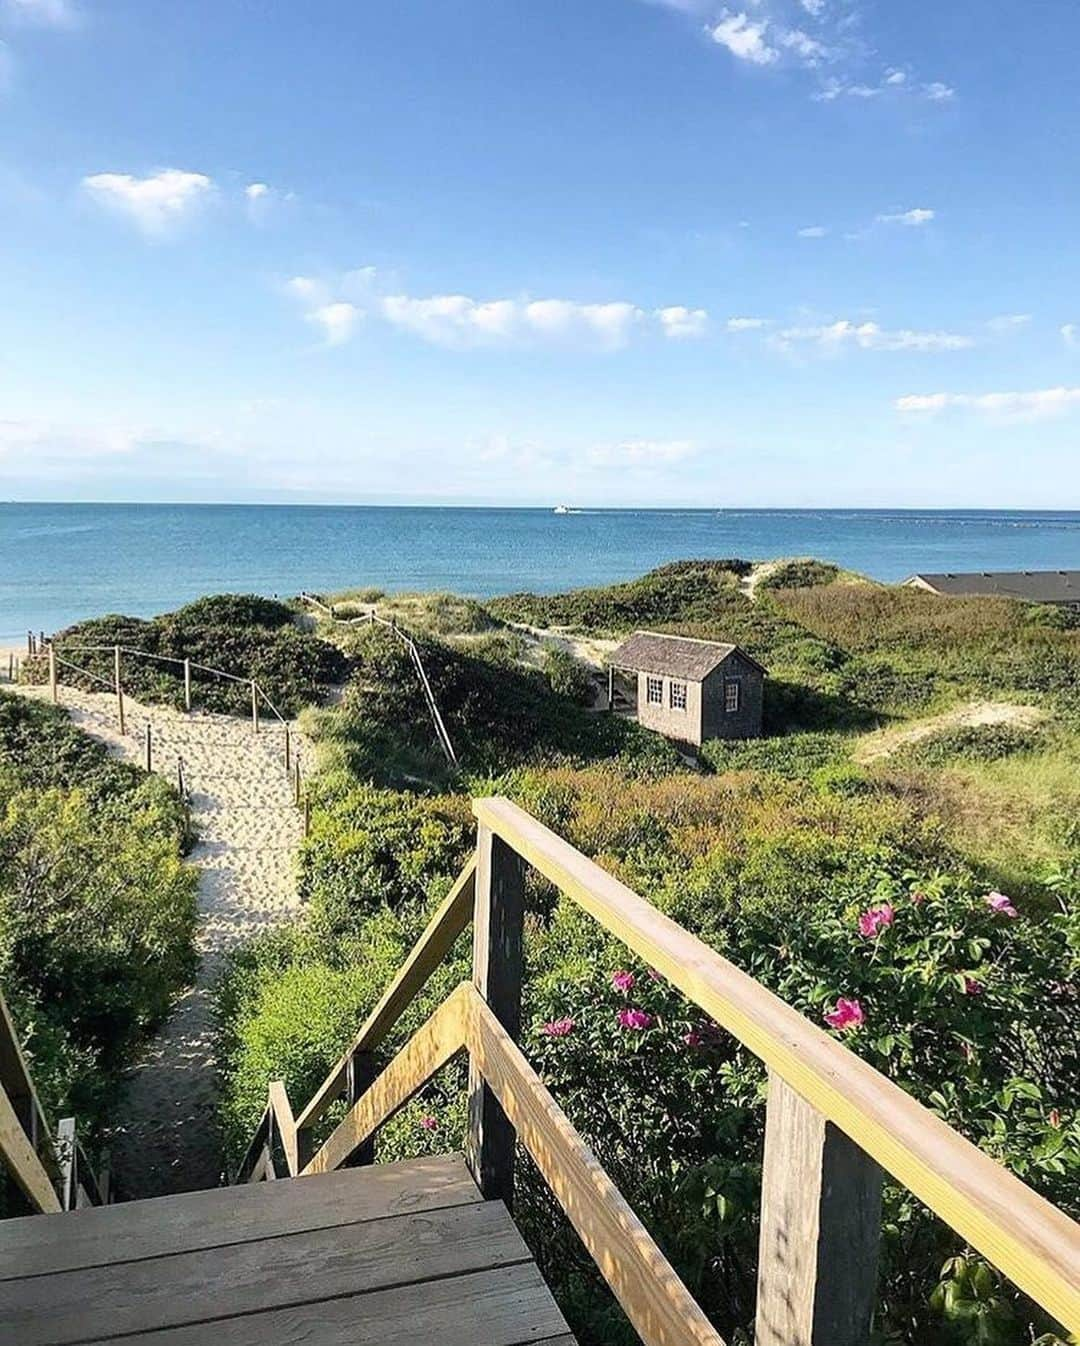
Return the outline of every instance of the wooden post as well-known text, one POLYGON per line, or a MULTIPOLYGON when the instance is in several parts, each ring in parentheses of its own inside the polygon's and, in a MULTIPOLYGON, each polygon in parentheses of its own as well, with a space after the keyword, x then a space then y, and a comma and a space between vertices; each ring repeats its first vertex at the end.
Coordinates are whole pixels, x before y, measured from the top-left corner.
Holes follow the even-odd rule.
MULTIPOLYGON (((373 1053, 359 1052, 350 1057, 346 1070, 346 1097, 347 1107, 351 1108, 367 1090, 374 1081, 377 1073, 373 1053)), ((348 1167, 368 1166, 375 1162, 375 1138, 373 1134, 353 1153, 343 1166, 348 1167)))
POLYGON ((880 1231, 881 1171, 877 1164, 770 1070, 765 1141, 755 1340, 755 1346, 867 1346, 876 1292, 880 1231))
POLYGON ((299 759, 294 761, 294 802, 296 807, 300 809, 301 803, 301 772, 299 759))
POLYGON ((34 639, 32 631, 27 631, 27 655, 31 657, 34 653, 34 639))
POLYGON ((54 646, 50 643, 48 649, 49 681, 51 700, 54 705, 58 704, 57 670, 56 655, 54 646))
POLYGON ((152 729, 149 720, 145 727, 145 768, 148 774, 152 772, 152 729))
POLYGON ((185 712, 190 713, 192 708, 191 693, 191 666, 190 659, 185 656, 184 663, 184 694, 185 712))
POLYGON ((305 838, 310 834, 311 820, 311 803, 310 799, 305 799, 303 804, 304 816, 304 825, 303 834, 305 838))
POLYGON ((182 756, 177 758, 177 770, 178 792, 182 802, 186 797, 186 789, 184 775, 184 765, 182 756))
POLYGON ((121 735, 126 732, 123 694, 121 680, 121 651, 118 644, 114 648, 114 671, 115 689, 118 705, 119 725, 121 735))
POLYGON ((251 696, 252 718, 253 732, 256 736, 259 731, 258 687, 254 678, 251 682, 251 696))
POLYGON ((286 774, 289 774, 291 767, 291 750, 290 729, 287 723, 284 727, 284 759, 286 774))
MULTIPOLYGON (((524 860, 504 842, 481 824, 478 829, 475 887, 473 979, 477 988, 511 1038, 517 1039, 520 1023, 521 987, 523 964, 524 860)), ((502 1199, 510 1207, 512 1203, 515 1132, 497 1100, 474 1066, 469 1064, 469 1116, 465 1159, 485 1199, 502 1199)))

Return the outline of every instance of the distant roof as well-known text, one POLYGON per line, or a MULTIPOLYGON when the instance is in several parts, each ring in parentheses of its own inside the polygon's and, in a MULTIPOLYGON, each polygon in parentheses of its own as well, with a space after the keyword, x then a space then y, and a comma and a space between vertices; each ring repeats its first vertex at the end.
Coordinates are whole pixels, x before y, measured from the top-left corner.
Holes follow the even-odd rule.
POLYGON ((1076 570, 1046 571, 942 573, 918 573, 910 577, 905 583, 919 582, 942 594, 954 596, 1000 596, 1032 602, 1080 602, 1080 571, 1076 570))
POLYGON ((642 631, 637 631, 611 654, 610 663, 618 667, 646 673, 664 674, 684 678, 690 681, 701 681, 736 650, 745 659, 763 672, 762 666, 734 644, 706 641, 693 638, 642 631))

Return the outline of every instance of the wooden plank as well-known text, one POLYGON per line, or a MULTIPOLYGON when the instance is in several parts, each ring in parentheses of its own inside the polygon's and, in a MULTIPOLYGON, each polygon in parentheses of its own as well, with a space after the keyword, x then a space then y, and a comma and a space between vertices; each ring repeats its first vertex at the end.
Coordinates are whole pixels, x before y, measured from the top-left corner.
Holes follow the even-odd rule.
POLYGON ((466 992, 473 988, 463 982, 417 1032, 352 1108, 303 1170, 301 1176, 329 1172, 342 1167, 360 1145, 397 1111, 442 1067, 464 1048, 463 1012, 466 992))
POLYGON ((474 800, 475 816, 527 859, 534 867, 749 1048, 796 1091, 1072 1332, 1080 1330, 1080 1227, 849 1050, 508 800, 474 800))
POLYGON ((44 1167, 26 1135, 19 1118, 5 1091, 0 1087, 0 1157, 8 1174, 35 1209, 42 1212, 60 1212, 61 1204, 44 1167))
POLYGON ((565 1336, 567 1326, 533 1263, 457 1276, 425 1284, 422 1290, 408 1286, 216 1321, 211 1334, 204 1323, 123 1337, 124 1346, 221 1346, 375 1346, 503 1346, 529 1346, 565 1336))
POLYGON ((296 1127, 284 1082, 280 1080, 270 1082, 268 1093, 268 1105, 273 1114, 278 1134, 281 1140, 286 1159, 288 1175, 294 1178, 299 1172, 296 1127))
POLYGON ((879 1166, 776 1075, 770 1076, 765 1140, 755 1346, 867 1346, 876 1299, 882 1180, 879 1166))
POLYGON ((296 1118, 297 1129, 302 1132, 310 1128, 345 1089, 348 1064, 354 1053, 375 1050, 450 951, 473 915, 475 860, 471 856, 449 893, 437 909, 417 943, 352 1042, 314 1096, 296 1118))
MULTIPOLYGON (((508 845, 482 825, 477 832, 473 967, 473 984, 507 1034, 516 1041, 519 1033, 523 968, 524 862, 508 845)), ((502 1108, 474 1062, 470 1060, 466 1160, 484 1197, 501 1199, 512 1207, 515 1134, 502 1108)))
POLYGON ((286 1182, 213 1189, 55 1215, 41 1215, 0 1221, 0 1280, 225 1246, 255 1238, 266 1238, 481 1201, 481 1197, 460 1155, 424 1158, 286 1182))
POLYGON ((530 1253, 502 1203, 484 1202, 420 1214, 413 1214, 201 1251, 2 1283, 0 1287, 0 1339, 24 1346, 66 1346, 92 1337, 106 1338, 247 1314, 529 1262, 530 1253))
POLYGON ((646 1346, 725 1346, 663 1254, 515 1044, 471 985, 467 1005, 467 1034, 470 1053, 502 1105, 522 1141, 646 1346))

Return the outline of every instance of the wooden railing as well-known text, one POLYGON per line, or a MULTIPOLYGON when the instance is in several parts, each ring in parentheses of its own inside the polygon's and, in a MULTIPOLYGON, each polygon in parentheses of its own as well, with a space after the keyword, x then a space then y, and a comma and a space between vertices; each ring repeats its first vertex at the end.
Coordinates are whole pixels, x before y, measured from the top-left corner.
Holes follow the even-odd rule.
POLYGON ((755 1346, 851 1346, 868 1341, 876 1288, 882 1170, 890 1173, 1068 1330, 1080 1332, 1080 1227, 849 1050, 508 800, 476 800, 477 850, 391 985, 320 1089, 294 1121, 282 1082, 271 1084, 267 1109, 239 1178, 276 1177, 273 1150, 279 1139, 289 1175, 307 1176, 369 1159, 376 1130, 450 1060, 467 1051, 470 1065, 467 1160, 484 1196, 512 1200, 515 1140, 528 1151, 647 1346, 722 1346, 721 1339, 518 1048, 526 864, 543 875, 761 1059, 769 1071, 755 1346), (372 1054, 471 918, 474 926, 474 981, 461 984, 378 1075, 372 1054), (349 1111, 314 1153, 311 1129, 344 1093, 349 1111))
POLYGON ((94 1174, 77 1136, 74 1118, 61 1119, 54 1139, 38 1097, 6 1003, 0 994, 0 1162, 10 1185, 14 1187, 33 1213, 47 1213, 106 1203, 105 1185, 94 1174))

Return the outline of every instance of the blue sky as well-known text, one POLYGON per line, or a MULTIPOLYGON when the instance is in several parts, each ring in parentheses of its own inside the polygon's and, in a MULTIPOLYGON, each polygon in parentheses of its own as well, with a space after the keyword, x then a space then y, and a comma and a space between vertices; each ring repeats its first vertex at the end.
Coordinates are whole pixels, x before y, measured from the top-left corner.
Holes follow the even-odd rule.
POLYGON ((0 0, 0 497, 21 499, 320 500, 609 504, 1080 507, 1080 80, 1080 11, 1072 0, 1044 0, 1036 7, 963 0, 417 0, 259 5, 229 0, 0 0))

